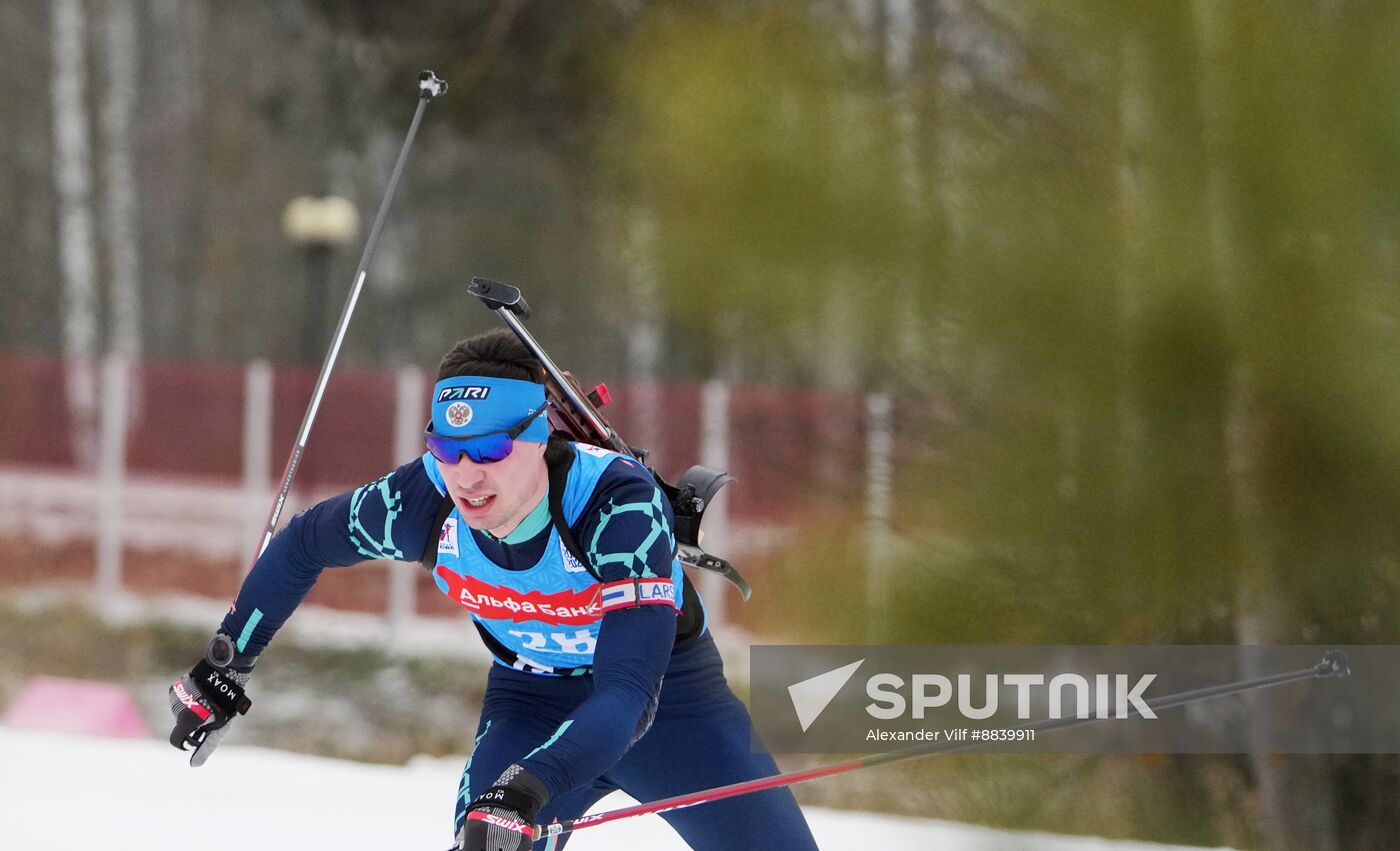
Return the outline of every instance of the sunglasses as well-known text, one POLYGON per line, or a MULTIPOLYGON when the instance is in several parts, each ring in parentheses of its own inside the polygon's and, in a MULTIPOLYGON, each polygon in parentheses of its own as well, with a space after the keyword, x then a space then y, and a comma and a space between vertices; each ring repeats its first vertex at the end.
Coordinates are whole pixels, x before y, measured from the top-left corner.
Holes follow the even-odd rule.
POLYGON ((547 407, 547 401, 510 428, 477 435, 453 437, 440 435, 434 432, 432 421, 428 423, 424 433, 425 442, 430 453, 441 463, 452 465, 459 463, 463 454, 477 464, 487 464, 499 462, 510 456, 515 441, 547 407))

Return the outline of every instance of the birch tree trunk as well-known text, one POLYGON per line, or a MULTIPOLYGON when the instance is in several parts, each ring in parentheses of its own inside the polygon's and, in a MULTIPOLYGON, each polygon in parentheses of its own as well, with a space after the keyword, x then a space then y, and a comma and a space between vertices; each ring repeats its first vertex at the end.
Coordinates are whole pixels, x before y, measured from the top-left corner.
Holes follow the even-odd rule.
MULTIPOLYGON (((161 151, 157 163, 150 160, 140 183, 146 205, 141 216, 147 231, 140 263, 146 322, 160 333, 145 338, 144 349, 154 355, 187 357, 195 353, 197 320, 208 298, 200 269, 206 241, 204 212, 208 204, 208 177, 203 164, 208 144, 210 102, 206 101, 203 77, 210 53, 205 34, 209 12, 206 0, 145 0, 141 29, 148 43, 161 46, 145 58, 150 69, 139 127, 141 150, 161 151)), ((267 322, 260 322, 250 336, 257 340, 267 322)))
POLYGON ((51 41, 53 67, 50 79, 53 116, 53 173, 57 202, 59 266, 63 283, 63 350, 66 361, 65 390, 70 416, 66 426, 72 438, 74 464, 88 468, 95 461, 97 441, 97 387, 94 359, 98 346, 96 267, 92 203, 92 169, 87 106, 86 14, 82 0, 52 0, 51 41))
MULTIPOLYGON (((1259 448, 1266 443, 1259 424, 1259 392, 1246 355, 1232 369, 1226 413, 1226 452, 1240 570, 1236 601, 1236 639, 1242 645, 1284 643, 1295 640, 1290 607, 1276 579, 1284 547, 1264 504, 1259 485, 1259 448)), ((1200 60, 1200 101, 1206 145, 1207 212, 1214 276, 1232 327, 1240 328, 1246 306, 1242 304, 1239 248, 1241 240, 1232 201, 1239 189, 1227 165, 1226 149, 1235 116, 1229 79, 1225 72, 1229 6, 1206 0, 1194 0, 1192 10, 1200 60)), ((1337 847, 1330 788, 1320 770, 1319 757, 1278 758, 1266 753, 1252 753, 1250 759, 1260 801, 1260 825, 1267 847, 1284 851, 1330 851, 1337 847)), ((1275 696, 1246 695, 1258 730, 1280 723, 1275 696)), ((1245 668, 1240 675, 1253 678, 1265 672, 1245 668)))
POLYGON ((137 97, 137 55, 138 47, 133 0, 104 0, 104 43, 106 88, 102 99, 101 120, 104 232, 111 285, 110 300, 112 313, 111 350, 134 361, 141 353, 141 313, 137 182, 133 161, 132 127, 137 97))
POLYGON ((110 280, 109 295, 112 314, 110 349, 129 361, 139 359, 142 348, 140 265, 139 201, 133 158, 133 119, 137 98, 138 44, 133 0, 104 0, 104 29, 103 34, 106 86, 102 99, 101 122, 104 233, 110 280))

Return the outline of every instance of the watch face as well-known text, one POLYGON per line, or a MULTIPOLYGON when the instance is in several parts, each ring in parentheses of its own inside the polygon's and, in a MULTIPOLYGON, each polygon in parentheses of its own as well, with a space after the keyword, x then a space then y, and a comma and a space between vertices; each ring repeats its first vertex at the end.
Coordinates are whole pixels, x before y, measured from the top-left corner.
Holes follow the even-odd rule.
POLYGON ((234 648, 232 640, 228 636, 221 634, 216 634, 210 643, 206 655, 209 662, 216 667, 226 667, 231 663, 234 657, 234 648))

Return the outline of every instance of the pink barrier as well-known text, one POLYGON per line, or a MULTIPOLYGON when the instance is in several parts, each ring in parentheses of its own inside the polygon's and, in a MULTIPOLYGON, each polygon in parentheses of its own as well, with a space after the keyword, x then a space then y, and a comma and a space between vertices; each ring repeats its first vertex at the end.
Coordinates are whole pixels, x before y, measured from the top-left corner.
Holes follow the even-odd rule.
POLYGON ((120 738, 150 738, 150 731, 128 690, 120 685, 91 681, 41 676, 30 682, 0 720, 9 727, 120 738))

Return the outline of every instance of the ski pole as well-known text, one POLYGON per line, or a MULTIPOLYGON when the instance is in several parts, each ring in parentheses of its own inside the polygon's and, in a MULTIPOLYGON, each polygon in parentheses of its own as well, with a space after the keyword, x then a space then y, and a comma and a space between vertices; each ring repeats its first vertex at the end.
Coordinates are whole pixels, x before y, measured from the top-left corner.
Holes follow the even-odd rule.
POLYGON ((323 363, 290 457, 284 471, 280 489, 271 509, 261 542, 253 559, 261 555, 270 541, 283 508, 327 384, 366 278, 368 266, 377 247, 383 225, 427 103, 447 90, 447 84, 429 70, 421 72, 419 80, 419 100, 406 137, 400 151, 355 274, 351 290, 338 321, 331 345, 323 363))
MULTIPOLYGON (((921 745, 833 764, 741 782, 596 814, 535 826, 534 835, 536 840, 631 817, 685 808, 709 802, 933 754, 965 750, 981 746, 981 742, 959 742, 955 744, 941 742, 921 745)), ((1146 705, 1152 712, 1217 697, 1286 684, 1313 678, 1344 677, 1351 673, 1345 656, 1341 650, 1329 650, 1317 665, 1304 669, 1188 691, 1147 701, 1146 705)), ((1024 728, 1039 732, 1065 729, 1108 719, 1071 717, 1063 719, 1043 719, 1024 728)))
MULTIPOLYGON (((447 90, 447 82, 440 80, 430 69, 420 73, 418 103, 405 139, 398 156, 355 274, 350 293, 340 315, 331 345, 322 365, 292 451, 284 470, 279 491, 272 505, 260 543, 253 557, 253 564, 266 549, 274 533, 307 442, 312 426, 365 281, 369 264, 374 254, 409 152, 427 104, 447 90)), ((226 725, 210 732, 197 744, 190 760, 191 767, 204 764, 228 729, 226 725)))

